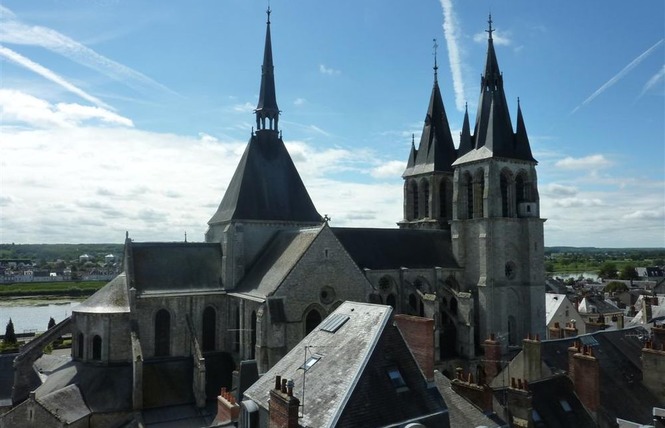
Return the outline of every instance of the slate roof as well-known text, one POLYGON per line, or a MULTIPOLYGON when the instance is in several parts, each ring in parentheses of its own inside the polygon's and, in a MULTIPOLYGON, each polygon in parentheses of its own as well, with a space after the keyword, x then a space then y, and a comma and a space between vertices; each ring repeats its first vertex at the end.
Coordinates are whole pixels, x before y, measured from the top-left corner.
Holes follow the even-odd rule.
POLYGON ((567 295, 564 294, 545 293, 546 313, 546 325, 549 325, 560 306, 564 303, 567 295))
POLYGON ((612 303, 610 301, 590 296, 585 296, 580 303, 578 307, 578 312, 581 314, 611 314, 622 313, 623 311, 612 303))
POLYGON ((444 399, 449 411, 450 427, 479 427, 483 426, 488 428, 492 428, 501 426, 486 415, 474 405, 458 394, 451 388, 451 383, 449 379, 436 370, 434 375, 436 384, 444 399))
POLYGON ((513 133, 512 124, 504 90, 503 76, 500 70, 493 43, 491 21, 490 16, 487 54, 484 73, 481 78, 481 89, 473 135, 470 139, 472 144, 469 144, 469 139, 465 134, 463 129, 457 161, 453 165, 494 157, 516 159, 531 162, 536 162, 532 155, 521 109, 518 104, 516 133, 513 133))
POLYGON ((252 135, 218 209, 207 224, 212 225, 235 220, 258 220, 321 223, 321 217, 314 206, 308 193, 282 140, 275 131, 263 130, 252 135))
POLYGON ((385 229, 361 228, 330 228, 360 269, 396 269, 401 267, 414 268, 430 268, 435 266, 456 269, 460 267, 453 256, 450 232, 441 230, 385 229))
POLYGON ((331 317, 348 316, 347 320, 334 333, 316 328, 244 393, 245 400, 250 399, 267 411, 270 391, 277 375, 294 381, 294 394, 304 405, 303 416, 299 421, 302 426, 328 427, 335 426, 381 426, 404 421, 432 413, 432 426, 443 426, 447 420, 445 403, 435 388, 428 388, 420 370, 397 328, 390 323, 392 309, 386 306, 352 302, 345 302, 319 326, 323 326, 331 317), (386 370, 387 366, 399 368, 408 389, 399 393, 391 382, 386 370), (305 382, 306 389, 303 403, 303 365, 305 357, 318 354, 321 358, 307 370, 305 382))
POLYGON ((266 31, 261 83, 259 95, 259 99, 256 110, 257 115, 263 115, 267 117, 275 116, 279 114, 279 109, 277 104, 274 77, 274 68, 272 54, 272 47, 270 29, 270 10, 267 10, 268 17, 266 25, 266 31))
MULTIPOLYGON (((529 383, 529 389, 532 395, 534 426, 540 426, 538 422, 549 428, 567 428, 571 427, 580 428, 592 428, 598 426, 587 411, 575 393, 572 382, 566 375, 560 374, 555 376, 529 383)), ((495 390, 495 396, 499 404, 505 404, 506 388, 495 390)))
POLYGON ((321 231, 322 227, 304 228, 292 230, 278 231, 268 244, 259 257, 249 268, 246 275, 234 290, 232 294, 244 294, 262 299, 274 293, 304 254, 321 231))
POLYGON ((217 243, 143 243, 128 242, 130 248, 126 251, 130 258, 129 265, 131 281, 130 285, 136 288, 139 293, 177 293, 222 291, 222 254, 221 245, 217 243))
POLYGON ((68 385, 68 386, 48 394, 41 396, 37 401, 46 409, 58 419, 67 424, 71 424, 91 414, 90 410, 86 405, 79 389, 77 385, 68 385))
POLYGON ((12 389, 14 382, 14 377, 13 360, 19 354, 14 353, 12 354, 0 354, 0 407, 7 406, 11 406, 12 402, 11 398, 12 394, 12 389))
POLYGON ((550 367, 563 371, 568 372, 568 358, 567 349, 575 340, 579 341, 592 336, 598 344, 593 346, 593 352, 599 363, 600 371, 600 400, 602 409, 598 412, 609 421, 615 421, 617 417, 628 420, 647 423, 651 420, 652 407, 664 405, 642 384, 641 357, 641 350, 643 346, 642 338, 648 337, 648 332, 639 326, 635 328, 597 332, 572 338, 543 341, 541 347, 541 354, 544 362, 550 367))
POLYGON ((448 122, 437 79, 435 78, 420 141, 417 151, 414 150, 413 146, 407 167, 403 174, 403 177, 427 173, 435 171, 445 171, 452 172, 452 163, 456 158, 456 152, 450 131, 450 127, 448 122))
POLYGON ((72 309, 73 312, 86 313, 126 313, 130 312, 128 290, 125 273, 123 272, 104 286, 83 302, 72 309))
POLYGON ((122 410, 130 410, 132 406, 132 369, 130 365, 99 366, 86 365, 72 360, 54 370, 40 387, 36 389, 36 397, 38 401, 47 396, 71 385, 76 385, 80 391, 88 408, 94 413, 122 410))

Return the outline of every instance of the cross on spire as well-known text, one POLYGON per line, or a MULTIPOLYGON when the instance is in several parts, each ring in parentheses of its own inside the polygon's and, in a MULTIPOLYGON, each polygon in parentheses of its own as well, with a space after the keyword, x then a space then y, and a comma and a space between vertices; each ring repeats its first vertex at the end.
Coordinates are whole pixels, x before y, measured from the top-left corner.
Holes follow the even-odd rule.
POLYGON ((433 70, 434 68, 434 75, 436 81, 437 79, 438 68, 437 61, 437 51, 438 47, 437 40, 435 37, 433 40, 433 51, 434 61, 434 65, 433 70))
POLYGON ((489 33, 489 40, 493 40, 492 35, 492 34, 495 30, 492 27, 492 23, 493 23, 491 15, 491 13, 490 12, 488 22, 489 26, 489 30, 484 30, 489 33))
POLYGON ((270 24, 270 19, 271 9, 269 4, 268 7, 266 11, 267 15, 267 24, 270 24))

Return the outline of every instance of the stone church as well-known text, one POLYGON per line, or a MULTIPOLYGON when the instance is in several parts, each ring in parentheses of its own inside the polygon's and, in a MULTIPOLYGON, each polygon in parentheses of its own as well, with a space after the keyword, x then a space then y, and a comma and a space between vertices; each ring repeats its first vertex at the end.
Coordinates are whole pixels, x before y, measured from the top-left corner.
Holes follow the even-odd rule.
MULTIPOLYGON (((283 142, 275 86, 269 11, 255 128, 219 206, 210 219, 204 242, 138 242, 125 238, 124 272, 76 308, 61 328, 72 332, 72 361, 49 376, 36 390, 37 399, 76 384, 92 415, 190 402, 200 405, 218 394, 219 386, 231 386, 231 372, 241 360, 256 359, 260 372, 265 372, 345 300, 391 305, 397 312, 434 318, 437 360, 461 359, 472 360, 482 354, 481 342, 493 333, 506 349, 530 333, 544 334, 544 302, 543 221, 540 217, 536 168, 519 103, 514 131, 492 38, 492 23, 490 18, 485 70, 482 75, 479 101, 473 129, 466 111, 459 146, 455 149, 434 66, 434 81, 419 144, 412 143, 404 178, 404 217, 394 229, 334 228, 318 213, 283 142), (103 381, 128 394, 109 401, 92 398, 103 381)), ((13 400, 15 405, 26 399, 34 385, 17 374, 13 400)))

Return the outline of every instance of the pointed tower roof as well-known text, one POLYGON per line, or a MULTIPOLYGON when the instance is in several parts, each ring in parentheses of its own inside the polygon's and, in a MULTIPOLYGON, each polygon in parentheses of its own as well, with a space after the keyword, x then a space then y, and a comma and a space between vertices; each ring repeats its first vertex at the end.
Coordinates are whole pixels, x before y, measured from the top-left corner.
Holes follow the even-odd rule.
POLYGON ((470 132, 470 125, 468 111, 468 107, 469 106, 465 105, 465 111, 462 129, 460 135, 460 143, 457 154, 459 158, 460 157, 471 151, 473 149, 473 145, 470 132))
POLYGON ((419 145, 416 154, 414 165, 407 168, 403 174, 403 177, 437 171, 447 172, 452 170, 452 164, 456 158, 456 152, 450 131, 450 127, 448 121, 438 83, 437 73, 438 69, 436 58, 436 39, 435 41, 434 82, 419 145))
MULTIPOLYGON (((524 125, 520 143, 516 134, 514 133, 504 90, 503 77, 499 67, 493 43, 493 36, 492 19, 490 14, 488 22, 488 47, 484 73, 481 78, 481 88, 474 133, 470 140, 474 142, 473 149, 480 151, 466 156, 460 162, 483 157, 500 157, 534 161, 529 147, 524 125)), ((461 140, 458 158, 468 154, 471 150, 464 146, 461 140)))
POLYGON ((489 26, 488 33, 488 45, 485 72, 481 79, 481 92, 479 101, 474 134, 477 150, 484 146, 496 156, 504 157, 512 157, 513 135, 512 127, 503 86, 503 77, 500 71, 493 43, 491 14, 488 21, 489 26))
POLYGON ((519 98, 518 99, 518 103, 517 120, 515 140, 515 149, 517 157, 521 159, 530 160, 535 160, 532 154, 528 137, 521 109, 519 98))
POLYGON ((258 129, 251 137, 217 211, 207 224, 211 225, 228 222, 234 220, 252 220, 306 223, 319 223, 323 220, 315 207, 306 189, 277 129, 277 118, 279 113, 275 96, 272 60, 272 52, 268 18, 268 27, 261 84, 261 95, 256 112, 258 129))
POLYGON ((269 123, 274 120, 274 126, 270 128, 276 132, 279 113, 276 97, 274 74, 274 68, 272 54, 272 50, 270 26, 270 19, 271 9, 268 7, 267 14, 266 31, 264 53, 259 99, 257 106, 255 110, 257 123, 257 129, 261 130, 265 128, 265 120, 269 118, 269 123))

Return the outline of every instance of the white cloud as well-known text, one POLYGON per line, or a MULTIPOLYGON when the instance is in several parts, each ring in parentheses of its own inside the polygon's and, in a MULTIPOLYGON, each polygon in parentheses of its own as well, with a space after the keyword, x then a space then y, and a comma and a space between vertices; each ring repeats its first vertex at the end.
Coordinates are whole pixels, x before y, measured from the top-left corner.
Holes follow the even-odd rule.
POLYGON ((601 154, 595 154, 579 158, 567 157, 556 162, 555 166, 563 169, 580 170, 592 170, 607 167, 613 164, 612 162, 605 158, 605 156, 601 154))
POLYGON ((142 89, 146 87, 163 91, 173 94, 171 90, 143 74, 100 54, 67 36, 52 29, 40 26, 25 25, 9 10, 4 7, 0 17, 0 42, 10 44, 42 47, 54 52, 136 89, 142 89))
MULTIPOLYGON (((665 65, 663 65, 660 70, 649 79, 645 84, 640 95, 641 96, 649 91, 665 79, 665 65)), ((662 90, 661 93, 662 95, 662 90)))
POLYGON ((576 197, 569 197, 552 201, 555 206, 566 208, 575 207, 598 207, 604 205, 603 201, 597 198, 589 199, 582 198, 576 197))
POLYGON ((323 64, 320 64, 319 66, 319 70, 321 74, 332 75, 337 75, 341 74, 341 71, 328 67, 323 64))
POLYGON ((111 107, 99 99, 87 93, 69 82, 57 74, 43 66, 1 45, 0 46, 0 56, 5 58, 34 72, 88 101, 99 106, 111 109, 111 107))
POLYGON ((578 189, 576 187, 563 185, 556 183, 550 183, 544 187, 545 192, 550 196, 555 197, 568 197, 576 195, 578 193, 578 189))
POLYGON ((53 105, 46 101, 20 91, 9 89, 0 89, 0 109, 4 126, 16 123, 43 128, 54 126, 63 127, 70 127, 92 121, 100 121, 104 123, 131 127, 133 124, 131 120, 103 108, 69 103, 61 103, 53 105))
POLYGON ((444 20, 443 24, 444 36, 446 40, 449 61, 453 83, 453 87, 455 94, 455 102, 457 110, 463 112, 466 100, 462 68, 462 53, 459 41, 460 36, 459 33, 457 19, 453 9, 453 5, 452 0, 440 0, 443 11, 443 16, 444 20))
POLYGON ((237 104, 233 106, 233 110, 237 112, 245 113, 252 112, 255 110, 255 106, 249 102, 245 102, 244 104, 237 104))
MULTIPOLYGON (((510 32, 505 32, 494 29, 493 32, 492 37, 494 45, 499 45, 508 46, 512 44, 511 36, 510 32)), ((479 43, 487 43, 488 35, 486 31, 481 33, 476 33, 473 37, 474 42, 479 43)))
MULTIPOLYGON (((41 106, 38 110, 47 116, 37 121, 33 116, 25 122, 33 126, 37 123, 41 129, 5 126, 3 130, 0 170, 3 189, 12 189, 12 194, 0 197, 0 235, 5 242, 122 242, 126 230, 137 241, 160 240, 182 240, 185 231, 191 241, 202 240, 208 221, 218 206, 247 142, 221 139, 204 132, 194 137, 152 132, 123 126, 114 121, 101 126, 99 117, 87 119, 87 109, 71 108, 60 111, 48 102, 33 97, 28 99, 41 106)), ((339 174, 349 172, 359 177, 371 169, 376 155, 365 150, 314 146, 302 141, 287 142, 287 147, 319 211, 331 215, 335 226, 359 226, 392 227, 401 217, 401 179, 397 176, 378 185, 349 182, 339 174)))
POLYGON ((404 170, 406 165, 404 161, 389 161, 371 169, 370 173, 372 177, 377 178, 389 178, 400 177, 404 170))
POLYGON ((307 101, 303 98, 296 98, 293 103, 296 106, 301 106, 305 104, 306 102, 307 101))
POLYGON ((650 210, 637 210, 623 216, 622 218, 632 220, 656 220, 665 221, 665 207, 655 207, 650 210))
POLYGON ((665 39, 661 39, 655 44, 637 57, 593 93, 579 105, 574 108, 571 112, 572 115, 583 106, 589 103, 616 83, 631 71, 652 53, 665 39))

